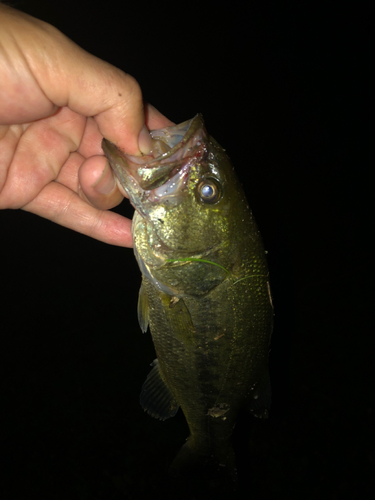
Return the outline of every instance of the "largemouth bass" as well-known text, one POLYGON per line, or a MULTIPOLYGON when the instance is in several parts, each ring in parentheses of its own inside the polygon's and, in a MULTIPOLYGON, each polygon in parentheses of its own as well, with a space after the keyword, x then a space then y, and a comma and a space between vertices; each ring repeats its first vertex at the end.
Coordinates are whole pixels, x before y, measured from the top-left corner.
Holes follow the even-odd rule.
POLYGON ((239 410, 246 406, 255 416, 266 417, 270 401, 270 389, 268 371, 268 357, 273 318, 273 311, 265 253, 260 234, 229 159, 217 142, 207 134, 201 114, 177 126, 151 131, 154 151, 140 158, 125 155, 104 138, 102 146, 120 185, 128 195, 135 209, 132 225, 135 255, 142 273, 142 285, 139 293, 138 316, 141 329, 144 333, 149 325, 157 356, 140 396, 141 405, 152 416, 162 420, 174 416, 180 406, 185 416, 190 430, 190 436, 172 464, 172 471, 208 464, 233 475, 235 470, 232 434, 239 410))

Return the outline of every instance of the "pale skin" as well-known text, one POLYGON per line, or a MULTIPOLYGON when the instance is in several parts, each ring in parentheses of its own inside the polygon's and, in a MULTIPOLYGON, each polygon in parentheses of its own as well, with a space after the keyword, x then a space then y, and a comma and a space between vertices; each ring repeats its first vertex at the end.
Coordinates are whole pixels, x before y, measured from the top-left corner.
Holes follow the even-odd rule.
POLYGON ((79 232, 110 244, 128 247, 132 246, 129 220, 109 210, 120 203, 123 198, 101 149, 101 141, 104 136, 128 154, 139 155, 150 152, 151 142, 148 130, 167 126, 173 123, 149 104, 144 107, 140 87, 134 78, 124 72, 86 52, 52 26, 4 5, 0 4, 0 209, 23 209, 79 232))

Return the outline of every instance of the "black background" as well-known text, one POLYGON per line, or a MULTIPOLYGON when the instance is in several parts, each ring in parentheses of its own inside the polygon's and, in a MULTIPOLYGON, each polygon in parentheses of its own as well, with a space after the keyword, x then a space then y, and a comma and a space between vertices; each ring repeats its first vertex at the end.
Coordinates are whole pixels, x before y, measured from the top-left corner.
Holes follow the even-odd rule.
MULTIPOLYGON (((358 5, 308 2, 240 2, 132 2, 108 0, 99 5, 86 1, 48 2, 25 0, 12 5, 53 24, 85 49, 132 74, 140 82, 145 98, 177 124, 202 111, 209 131, 226 149, 237 170, 262 233, 269 256, 276 317, 270 363, 274 402, 268 421, 257 421, 241 414, 235 437, 241 486, 239 496, 257 499, 320 499, 363 498, 371 491, 375 469, 373 373, 374 350, 372 252, 373 145, 374 129, 373 107, 374 21, 369 10, 358 5)), ((136 499, 169 494, 163 473, 188 434, 182 414, 163 423, 150 418, 140 407, 137 398, 154 356, 150 334, 141 335, 136 320, 136 305, 140 276, 131 250, 105 245, 21 211, 1 211, 0 216, 2 262, 0 268, 1 292, 1 410, 2 498, 99 499, 136 499)), ((126 201, 117 211, 131 218, 130 206, 126 201)), ((182 489, 169 495, 184 498, 182 489)))

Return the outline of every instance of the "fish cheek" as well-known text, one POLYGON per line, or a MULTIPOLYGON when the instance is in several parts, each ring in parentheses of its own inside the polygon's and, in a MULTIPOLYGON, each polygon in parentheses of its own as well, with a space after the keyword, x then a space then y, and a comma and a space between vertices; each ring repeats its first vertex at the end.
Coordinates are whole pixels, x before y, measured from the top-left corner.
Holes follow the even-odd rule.
MULTIPOLYGON (((222 242, 227 237, 229 228, 227 215, 229 212, 224 200, 216 204, 205 203, 200 200, 198 200, 194 192, 190 192, 184 199, 182 203, 174 206, 165 206, 156 208, 152 218, 154 222, 152 232, 157 235, 156 239, 160 241, 170 250, 195 253, 202 253, 222 242), (162 217, 158 216, 163 213, 162 217)), ((181 257, 180 254, 175 257, 181 257)))

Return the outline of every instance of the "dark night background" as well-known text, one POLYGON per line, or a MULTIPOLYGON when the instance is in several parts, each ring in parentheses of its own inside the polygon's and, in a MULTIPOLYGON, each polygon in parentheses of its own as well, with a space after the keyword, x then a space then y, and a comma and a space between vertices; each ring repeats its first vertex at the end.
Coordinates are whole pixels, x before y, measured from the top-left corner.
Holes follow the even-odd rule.
MULTIPOLYGON (((99 4, 83 1, 48 2, 24 0, 12 5, 53 24, 85 49, 136 76, 147 99, 177 124, 202 111, 209 132, 225 147, 244 186, 268 250, 276 317, 270 363, 274 402, 267 422, 240 415, 235 437, 240 481, 239 497, 257 499, 362 499, 371 493, 375 470, 373 365, 374 353, 372 249, 373 150, 374 120, 372 115, 374 22, 369 9, 354 5, 307 2, 250 2, 245 9, 240 2, 118 2, 111 0, 99 4)), ((0 215, 2 261, 1 270, 1 413, 0 438, 2 499, 47 498, 53 500, 136 500, 148 497, 185 498, 185 490, 170 490, 165 478, 166 469, 188 434, 182 413, 163 423, 144 414, 137 398, 154 356, 150 334, 141 335, 135 316, 140 275, 131 250, 108 246, 24 212, 2 211, 0 215)), ((126 201, 118 210, 131 218, 132 211, 126 201)))

